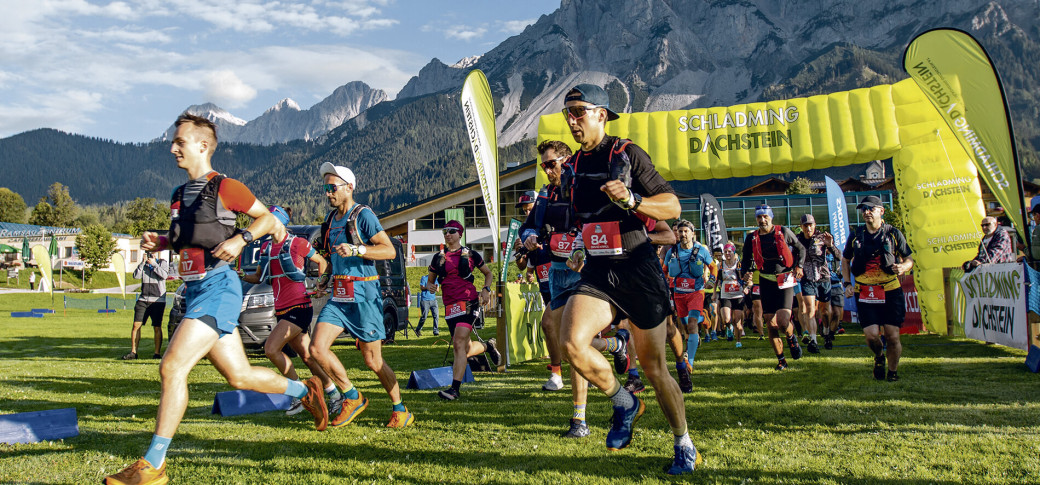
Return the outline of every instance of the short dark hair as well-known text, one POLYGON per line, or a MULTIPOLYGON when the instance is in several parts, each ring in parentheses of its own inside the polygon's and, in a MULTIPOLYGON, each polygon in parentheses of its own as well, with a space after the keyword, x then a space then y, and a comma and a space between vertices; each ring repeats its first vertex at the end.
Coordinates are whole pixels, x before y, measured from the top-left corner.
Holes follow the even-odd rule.
POLYGON ((210 133, 209 140, 211 153, 215 151, 218 142, 217 135, 217 127, 213 122, 203 117, 186 112, 184 112, 179 116, 175 122, 175 126, 179 127, 184 124, 192 124, 194 127, 206 129, 210 133))
POLYGON ((551 148, 554 151, 560 156, 566 156, 568 157, 572 155, 572 151, 568 145, 561 141, 557 140, 544 140, 537 147, 538 154, 542 155, 551 148))

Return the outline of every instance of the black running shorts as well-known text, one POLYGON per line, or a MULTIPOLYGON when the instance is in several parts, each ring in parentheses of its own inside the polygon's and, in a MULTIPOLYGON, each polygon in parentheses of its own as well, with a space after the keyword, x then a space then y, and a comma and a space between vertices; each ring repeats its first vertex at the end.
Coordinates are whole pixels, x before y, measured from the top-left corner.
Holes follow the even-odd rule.
POLYGON ((762 278, 759 283, 761 295, 761 302, 763 311, 763 315, 774 314, 781 309, 791 310, 793 308, 794 294, 794 287, 780 290, 776 282, 762 278))
POLYGON ((671 311, 668 288, 661 274, 661 268, 651 245, 647 244, 636 249, 627 259, 590 258, 581 272, 581 279, 574 294, 586 295, 608 302, 640 329, 652 329, 663 323, 671 311))
POLYGON ((308 305, 304 307, 298 306, 294 306, 284 310, 276 311, 276 320, 285 320, 301 329, 303 333, 308 333, 314 315, 312 306, 308 305))
POLYGON ((141 300, 137 301, 134 308, 134 322, 139 322, 143 323, 150 318, 153 327, 161 327, 166 306, 165 297, 164 298, 154 302, 148 302, 141 300))
POLYGON ((898 327, 902 326, 905 316, 905 302, 903 290, 900 288, 885 291, 885 303, 881 303, 869 304, 860 302, 858 293, 855 296, 857 303, 856 307, 858 314, 858 318, 863 329, 875 325, 888 325, 898 327))

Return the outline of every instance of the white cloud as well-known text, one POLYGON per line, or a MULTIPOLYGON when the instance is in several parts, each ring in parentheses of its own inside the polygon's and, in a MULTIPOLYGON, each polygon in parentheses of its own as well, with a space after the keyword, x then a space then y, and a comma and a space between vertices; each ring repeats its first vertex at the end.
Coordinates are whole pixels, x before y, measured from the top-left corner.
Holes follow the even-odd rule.
POLYGON ((466 41, 471 41, 484 35, 487 31, 487 29, 483 27, 477 27, 477 28, 461 25, 453 26, 443 31, 443 32, 446 37, 466 41))
POLYGON ((202 85, 206 98, 222 106, 230 108, 240 107, 257 96, 257 90, 244 82, 231 70, 221 70, 209 73, 203 78, 202 85))
POLYGON ((504 21, 500 22, 501 30, 509 35, 513 35, 521 33, 526 27, 535 23, 537 19, 528 19, 524 20, 504 21))

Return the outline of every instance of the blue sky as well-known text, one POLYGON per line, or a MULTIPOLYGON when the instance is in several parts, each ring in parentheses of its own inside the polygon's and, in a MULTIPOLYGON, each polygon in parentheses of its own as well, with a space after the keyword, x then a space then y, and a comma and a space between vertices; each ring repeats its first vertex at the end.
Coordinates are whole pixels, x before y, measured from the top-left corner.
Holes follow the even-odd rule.
POLYGON ((308 108, 342 85, 357 79, 387 92, 391 98, 434 56, 449 65, 467 56, 480 55, 559 7, 560 0, 427 0, 317 0, 308 2, 291 0, 125 0, 0 0, 0 138, 43 127, 125 142, 144 142, 159 136, 186 106, 212 101, 244 120, 252 120, 283 98, 292 98, 303 108, 308 108))

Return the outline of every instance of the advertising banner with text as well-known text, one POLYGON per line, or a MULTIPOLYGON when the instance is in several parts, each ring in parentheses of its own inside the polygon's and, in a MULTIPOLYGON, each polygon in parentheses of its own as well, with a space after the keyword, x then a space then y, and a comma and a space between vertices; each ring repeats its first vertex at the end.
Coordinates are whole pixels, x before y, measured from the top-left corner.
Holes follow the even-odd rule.
POLYGON ((965 316, 965 333, 968 338, 995 343, 1024 350, 1028 348, 1025 282, 1025 269, 1022 263, 1006 263, 1002 264, 985 264, 964 275, 960 282, 966 305, 965 316))

